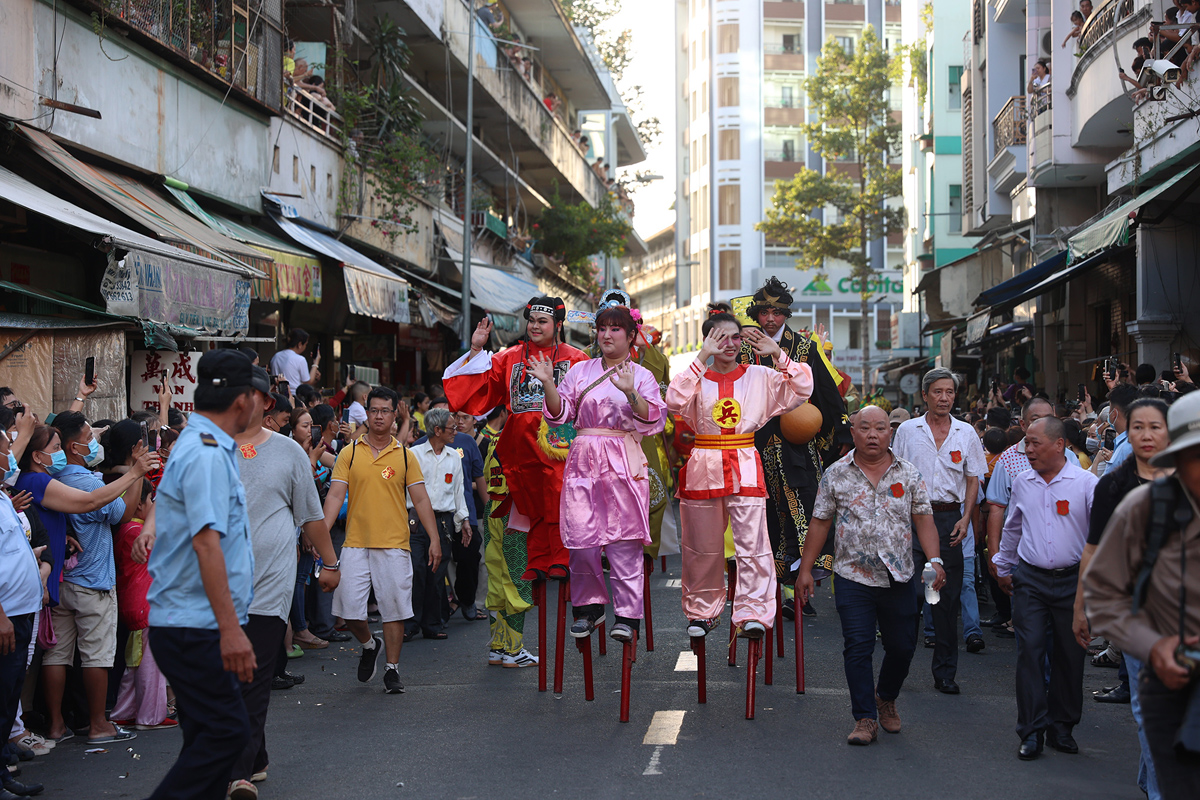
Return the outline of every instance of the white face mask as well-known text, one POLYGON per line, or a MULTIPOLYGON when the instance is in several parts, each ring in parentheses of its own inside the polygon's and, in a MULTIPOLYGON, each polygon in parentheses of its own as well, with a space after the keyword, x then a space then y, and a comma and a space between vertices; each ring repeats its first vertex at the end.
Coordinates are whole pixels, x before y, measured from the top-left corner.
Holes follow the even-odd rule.
POLYGON ((1086 449, 1089 454, 1095 454, 1100 448, 1100 439, 1088 437, 1086 441, 1086 449))
POLYGON ((20 472, 17 461, 13 453, 10 451, 7 462, 7 468, 2 483, 10 487, 14 486, 20 472))

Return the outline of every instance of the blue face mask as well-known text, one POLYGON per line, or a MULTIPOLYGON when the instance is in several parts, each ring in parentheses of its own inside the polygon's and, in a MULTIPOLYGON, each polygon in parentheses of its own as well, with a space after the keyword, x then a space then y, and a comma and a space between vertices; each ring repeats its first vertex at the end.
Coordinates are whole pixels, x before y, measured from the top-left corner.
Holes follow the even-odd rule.
POLYGON ((11 450, 8 456, 8 466, 2 482, 10 484, 15 480, 20 471, 19 469, 17 460, 11 450))
POLYGON ((85 460, 86 464, 90 469, 100 464, 104 458, 104 452, 102 447, 94 438, 88 442, 88 453, 85 460))
POLYGON ((51 463, 45 466, 46 472, 51 475, 56 475, 67 466, 67 456, 65 451, 60 451, 50 454, 40 451, 44 455, 51 455, 51 463))

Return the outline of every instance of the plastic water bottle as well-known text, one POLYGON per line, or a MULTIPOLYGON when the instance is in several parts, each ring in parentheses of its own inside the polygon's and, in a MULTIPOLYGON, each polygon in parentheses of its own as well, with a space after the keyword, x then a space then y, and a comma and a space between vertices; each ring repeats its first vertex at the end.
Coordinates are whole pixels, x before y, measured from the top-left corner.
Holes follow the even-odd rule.
POLYGON ((932 587, 937 577, 937 573, 931 562, 926 562, 924 566, 922 578, 925 585, 925 599, 928 604, 937 604, 940 600, 940 592, 932 587))

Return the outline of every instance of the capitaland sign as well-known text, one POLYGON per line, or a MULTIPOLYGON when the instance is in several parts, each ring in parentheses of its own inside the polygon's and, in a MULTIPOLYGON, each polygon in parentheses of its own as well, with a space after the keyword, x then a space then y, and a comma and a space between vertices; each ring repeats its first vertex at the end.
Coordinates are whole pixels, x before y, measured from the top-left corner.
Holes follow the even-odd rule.
MULTIPOLYGON (((863 279, 849 275, 849 270, 840 270, 831 274, 822 272, 812 274, 798 294, 800 298, 817 299, 832 299, 836 297, 859 297, 862 292, 863 279)), ((903 294, 903 279, 900 271, 890 270, 872 276, 866 280, 866 291, 875 295, 903 294)))

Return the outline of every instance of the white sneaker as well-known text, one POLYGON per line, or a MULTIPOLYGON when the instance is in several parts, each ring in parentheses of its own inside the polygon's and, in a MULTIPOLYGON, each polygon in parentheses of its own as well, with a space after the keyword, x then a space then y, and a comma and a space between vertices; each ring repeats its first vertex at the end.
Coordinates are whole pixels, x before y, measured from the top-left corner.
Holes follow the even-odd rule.
POLYGON ((53 742, 48 742, 40 736, 34 733, 27 731, 24 736, 10 740, 19 747, 31 750, 37 756, 43 756, 48 754, 54 747, 53 742))
POLYGON ((512 654, 505 653, 503 656, 503 666, 506 668, 521 668, 535 666, 539 663, 537 657, 529 653, 526 649, 522 648, 519 652, 512 654))
POLYGON ((503 665, 505 654, 503 650, 490 649, 488 653, 488 665, 503 665))
POLYGON ((765 636, 766 630, 764 625, 760 622, 756 620, 750 620, 743 624, 738 630, 737 635, 742 638, 753 639, 761 639, 765 636))

